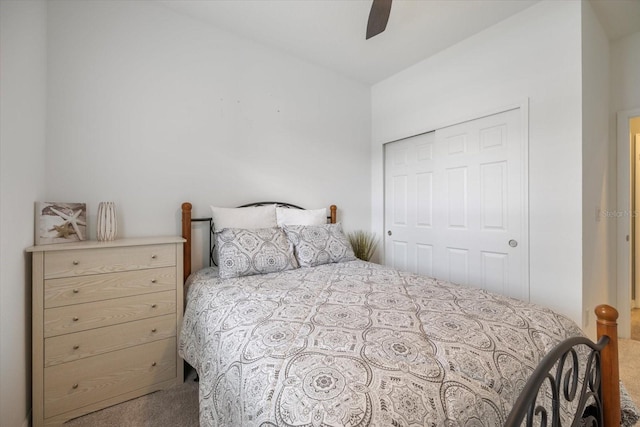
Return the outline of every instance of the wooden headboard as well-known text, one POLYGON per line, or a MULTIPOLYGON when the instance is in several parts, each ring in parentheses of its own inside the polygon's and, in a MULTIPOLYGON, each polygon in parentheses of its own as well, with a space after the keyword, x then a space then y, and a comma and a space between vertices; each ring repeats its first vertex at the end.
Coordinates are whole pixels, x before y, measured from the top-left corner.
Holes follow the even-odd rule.
MULTIPOLYGON (((186 281, 191 272, 192 230, 192 222, 209 222, 209 239, 210 260, 212 256, 212 246, 211 236, 213 233, 213 221, 212 217, 192 218, 192 204, 188 202, 184 202, 181 206, 182 210, 182 236, 186 241, 183 247, 183 281, 186 281)), ((275 204, 279 206, 297 209, 304 209, 298 206, 281 202, 258 202, 239 206, 243 207, 261 206, 275 204)), ((326 219, 332 224, 336 223, 337 215, 337 209, 336 205, 330 205, 330 214, 326 219)))

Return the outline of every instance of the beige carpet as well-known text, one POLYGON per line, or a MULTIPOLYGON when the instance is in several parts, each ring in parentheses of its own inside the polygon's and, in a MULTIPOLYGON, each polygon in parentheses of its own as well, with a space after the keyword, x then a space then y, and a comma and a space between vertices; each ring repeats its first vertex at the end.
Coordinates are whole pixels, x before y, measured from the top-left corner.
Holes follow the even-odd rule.
POLYGON ((640 308, 636 308, 631 310, 631 339, 638 341, 640 341, 640 308))
POLYGON ((640 341, 621 339, 619 342, 619 354, 620 378, 636 405, 640 405, 640 341))
POLYGON ((631 340, 619 340, 619 347, 620 378, 634 401, 640 408, 640 309, 633 309, 631 312, 631 340))

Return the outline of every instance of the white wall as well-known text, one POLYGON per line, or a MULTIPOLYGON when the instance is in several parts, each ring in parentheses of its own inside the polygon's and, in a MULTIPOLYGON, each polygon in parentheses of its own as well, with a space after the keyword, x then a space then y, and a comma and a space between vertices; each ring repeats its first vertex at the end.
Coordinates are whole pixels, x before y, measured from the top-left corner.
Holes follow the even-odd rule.
POLYGON ((54 0, 49 7, 49 42, 47 196, 51 200, 87 202, 92 237, 98 201, 114 200, 119 210, 121 237, 179 233, 179 208, 182 201, 192 201, 196 215, 207 215, 209 204, 230 207, 254 201, 279 200, 314 208, 337 204, 345 229, 370 229, 370 88, 327 70, 206 25, 153 2, 74 1, 54 0))
POLYGON ((529 100, 530 300, 558 310, 581 324, 582 318, 582 171, 580 158, 582 150, 581 17, 580 2, 544 1, 374 86, 372 90, 373 139, 372 152, 372 225, 375 232, 383 232, 383 143, 476 116, 495 108, 529 100))
MULTIPOLYGON (((620 111, 640 108, 640 31, 629 36, 617 40, 611 43, 611 85, 612 89, 611 104, 612 113, 614 114, 620 111)), ((615 131, 615 120, 612 127, 615 131)))
POLYGON ((582 219, 583 235, 583 327, 593 339, 596 334, 596 324, 593 310, 597 304, 614 302, 609 295, 615 295, 616 279, 615 236, 615 221, 603 215, 602 212, 613 210, 615 205, 616 179, 615 170, 610 168, 611 160, 615 158, 615 145, 609 141, 609 41, 589 2, 582 2, 582 130, 583 138, 582 157, 583 179, 582 197, 583 213, 582 219))
POLYGON ((30 365, 31 359, 30 332, 31 324, 30 259, 23 250, 34 243, 34 201, 41 197, 44 191, 44 174, 46 103, 46 6, 44 1, 15 1, 1 0, 0 5, 0 121, 0 376, 0 426, 14 427, 27 426, 30 407, 30 365))

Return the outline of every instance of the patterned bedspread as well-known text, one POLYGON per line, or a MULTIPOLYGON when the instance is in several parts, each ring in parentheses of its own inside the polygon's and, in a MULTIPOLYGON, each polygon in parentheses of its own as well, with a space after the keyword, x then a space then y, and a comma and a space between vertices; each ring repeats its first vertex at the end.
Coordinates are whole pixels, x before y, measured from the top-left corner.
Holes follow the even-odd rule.
POLYGON ((498 426, 503 424, 523 385, 542 357, 561 340, 582 333, 572 321, 545 308, 475 289, 459 286, 361 261, 352 261, 234 279, 219 280, 212 269, 205 269, 191 276, 180 343, 181 355, 198 371, 200 378, 200 425, 205 426, 498 426))

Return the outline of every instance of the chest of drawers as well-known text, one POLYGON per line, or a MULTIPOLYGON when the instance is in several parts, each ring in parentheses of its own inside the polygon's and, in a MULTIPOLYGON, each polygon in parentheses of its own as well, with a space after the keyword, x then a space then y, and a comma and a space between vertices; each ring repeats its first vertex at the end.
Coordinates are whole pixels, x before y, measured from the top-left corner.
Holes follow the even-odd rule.
POLYGON ((155 238, 123 239, 109 242, 92 241, 31 247, 27 250, 33 253, 32 299, 33 303, 32 330, 33 426, 54 426, 90 412, 181 383, 183 379, 183 364, 177 353, 176 338, 182 319, 183 300, 182 285, 182 237, 159 237, 155 238))

